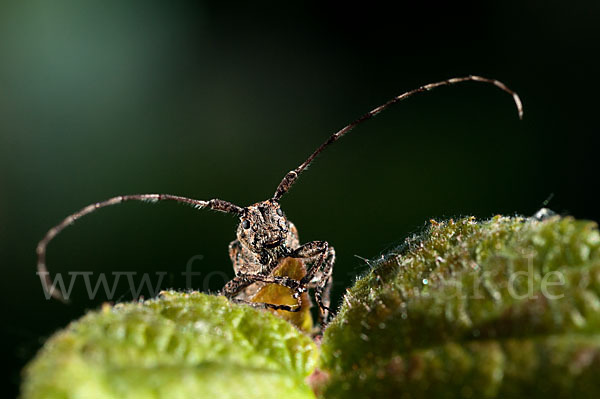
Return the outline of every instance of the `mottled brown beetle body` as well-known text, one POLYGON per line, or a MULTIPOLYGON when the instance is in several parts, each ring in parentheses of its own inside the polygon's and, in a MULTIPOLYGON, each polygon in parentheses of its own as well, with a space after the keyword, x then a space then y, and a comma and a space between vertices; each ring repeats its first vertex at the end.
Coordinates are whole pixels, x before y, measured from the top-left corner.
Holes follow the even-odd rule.
POLYGON ((237 230, 237 239, 230 243, 229 252, 236 276, 223 287, 222 293, 230 298, 247 303, 251 301, 260 288, 269 283, 281 285, 290 289, 292 296, 298 300, 298 305, 293 307, 285 305, 252 302, 253 306, 259 306, 290 311, 299 311, 302 307, 301 294, 314 287, 317 302, 321 310, 321 318, 326 319, 329 309, 329 290, 335 254, 335 250, 323 241, 313 241, 300 246, 297 229, 285 216, 277 200, 270 199, 244 208, 237 230), (308 268, 305 276, 300 281, 281 276, 273 276, 272 273, 282 260, 288 257, 302 259, 304 263, 311 263, 312 267, 308 268))

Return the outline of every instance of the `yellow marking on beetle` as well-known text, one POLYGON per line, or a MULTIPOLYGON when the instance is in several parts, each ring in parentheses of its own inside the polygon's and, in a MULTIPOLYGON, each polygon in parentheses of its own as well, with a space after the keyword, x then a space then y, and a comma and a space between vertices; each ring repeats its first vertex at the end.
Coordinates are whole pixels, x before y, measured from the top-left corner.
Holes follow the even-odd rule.
MULTIPOLYGON (((297 300, 293 298, 292 292, 289 288, 276 284, 267 284, 258 291, 250 301, 293 306, 298 304, 297 300)), ((311 332, 313 325, 313 321, 310 309, 312 304, 307 292, 302 294, 302 309, 298 312, 290 312, 282 310, 276 310, 270 309, 273 313, 291 323, 304 332, 311 332)), ((274 270, 272 275, 277 276, 286 276, 299 281, 306 273, 306 269, 303 262, 298 259, 288 257, 283 259, 274 270)))

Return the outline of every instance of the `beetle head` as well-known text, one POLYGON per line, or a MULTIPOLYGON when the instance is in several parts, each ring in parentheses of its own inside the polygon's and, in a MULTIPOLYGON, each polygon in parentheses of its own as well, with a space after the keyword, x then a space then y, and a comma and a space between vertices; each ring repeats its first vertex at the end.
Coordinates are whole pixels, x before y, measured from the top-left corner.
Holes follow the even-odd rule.
POLYGON ((237 231, 237 237, 240 242, 255 253, 259 253, 263 251, 275 248, 285 244, 289 230, 289 223, 286 218, 277 201, 270 199, 246 207, 240 216, 240 221, 237 231))

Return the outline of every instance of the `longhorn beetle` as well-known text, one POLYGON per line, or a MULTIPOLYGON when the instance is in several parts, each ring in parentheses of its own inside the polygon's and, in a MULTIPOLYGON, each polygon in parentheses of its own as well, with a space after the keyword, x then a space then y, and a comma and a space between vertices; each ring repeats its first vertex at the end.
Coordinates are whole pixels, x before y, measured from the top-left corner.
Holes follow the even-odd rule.
MULTIPOLYGON (((335 142, 359 124, 375 116, 393 104, 417 94, 439 87, 469 81, 481 82, 493 85, 513 96, 520 120, 523 114, 522 104, 518 95, 499 80, 470 75, 472 76, 453 78, 421 86, 393 98, 384 104, 368 112, 332 135, 295 169, 288 172, 279 184, 271 198, 245 207, 241 207, 229 202, 218 199, 200 200, 167 194, 138 194, 117 196, 104 201, 89 205, 70 215, 57 225, 49 230, 37 246, 37 268, 40 276, 45 276, 46 287, 51 287, 51 279, 47 271, 45 259, 47 245, 58 233, 78 219, 98 209, 128 201, 158 202, 168 200, 190 205, 197 209, 207 208, 236 215, 240 220, 237 230, 237 239, 229 244, 229 253, 236 276, 226 284, 219 293, 235 301, 249 304, 253 306, 293 312, 301 311, 302 305, 302 294, 310 289, 314 289, 314 295, 319 308, 321 321, 326 323, 329 312, 329 293, 335 256, 334 248, 326 241, 313 241, 300 245, 296 227, 285 216, 279 204, 280 200, 297 180, 299 176, 324 149, 335 142), (277 284, 288 288, 298 305, 281 305, 269 303, 254 303, 249 301, 257 287, 266 284, 277 284), (306 261, 310 266, 304 276, 299 280, 284 276, 276 276, 272 273, 281 260, 287 257, 296 258, 306 261)), ((52 296, 58 299, 63 299, 57 289, 52 291, 52 296)))

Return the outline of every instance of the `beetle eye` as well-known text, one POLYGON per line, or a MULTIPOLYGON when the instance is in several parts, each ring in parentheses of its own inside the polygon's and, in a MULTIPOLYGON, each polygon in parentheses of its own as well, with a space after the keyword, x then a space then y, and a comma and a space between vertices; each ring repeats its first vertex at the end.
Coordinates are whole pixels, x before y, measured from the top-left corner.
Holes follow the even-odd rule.
POLYGON ((242 222, 242 226, 244 229, 248 229, 250 227, 250 223, 249 220, 245 220, 242 222))
POLYGON ((283 212, 282 212, 281 208, 278 208, 276 211, 276 212, 279 216, 283 216, 283 212))

